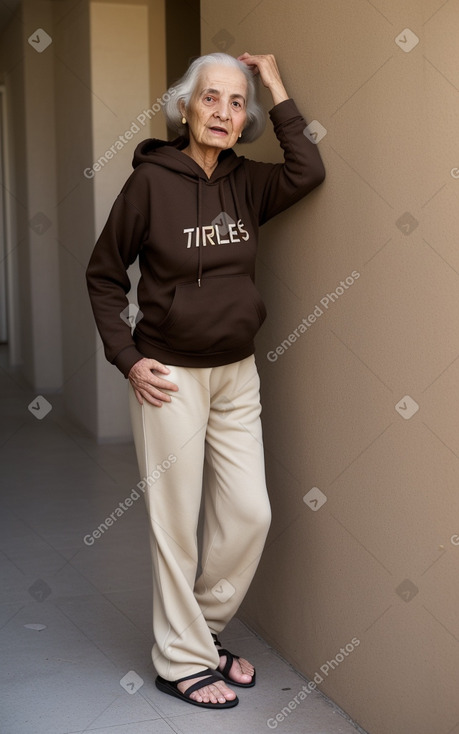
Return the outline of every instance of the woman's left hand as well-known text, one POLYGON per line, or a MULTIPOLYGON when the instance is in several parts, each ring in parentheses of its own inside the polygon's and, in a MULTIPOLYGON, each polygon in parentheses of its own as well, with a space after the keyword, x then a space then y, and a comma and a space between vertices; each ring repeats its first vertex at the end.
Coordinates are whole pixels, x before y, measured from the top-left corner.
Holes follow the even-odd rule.
POLYGON ((252 55, 246 52, 239 56, 238 60, 242 61, 251 69, 254 74, 260 74, 261 81, 270 91, 272 95, 274 105, 286 100, 289 96, 283 84, 275 57, 271 54, 261 55, 252 55))

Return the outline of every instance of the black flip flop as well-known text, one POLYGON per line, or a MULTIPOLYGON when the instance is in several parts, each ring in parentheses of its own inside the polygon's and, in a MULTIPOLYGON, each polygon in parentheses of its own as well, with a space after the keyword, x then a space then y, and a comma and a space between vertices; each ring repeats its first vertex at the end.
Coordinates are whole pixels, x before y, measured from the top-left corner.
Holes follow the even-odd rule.
MULTIPOLYGON (((233 686, 244 688, 250 688, 254 686, 256 681, 256 671, 252 674, 252 679, 250 683, 239 683, 228 676, 231 669, 233 662, 241 657, 231 653, 226 649, 219 647, 218 652, 220 657, 226 656, 227 659, 223 669, 218 671, 223 675, 224 679, 230 683, 233 686)), ((217 647, 222 645, 218 639, 216 634, 212 633, 214 643, 217 647)))
POLYGON ((156 687, 161 691, 167 694, 178 698, 190 704, 205 708, 218 709, 224 709, 234 707, 239 703, 239 699, 228 700, 224 703, 199 702, 189 697, 191 693, 205 686, 215 682, 221 681, 222 677, 218 671, 214 671, 210 669, 205 669, 204 671, 190 675, 174 681, 169 681, 158 675, 155 680, 156 687), (206 676, 190 686, 183 694, 177 687, 180 682, 201 676, 202 674, 206 676))

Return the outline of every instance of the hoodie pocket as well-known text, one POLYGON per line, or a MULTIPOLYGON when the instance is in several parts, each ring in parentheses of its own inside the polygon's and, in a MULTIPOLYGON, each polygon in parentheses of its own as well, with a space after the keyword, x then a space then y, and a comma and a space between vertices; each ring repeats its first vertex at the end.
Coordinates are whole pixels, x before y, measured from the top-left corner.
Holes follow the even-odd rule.
POLYGON ((251 342, 266 317, 266 308, 249 274, 203 278, 200 288, 196 282, 176 285, 172 306, 158 328, 165 340, 172 349, 183 352, 212 353, 234 350, 251 342))

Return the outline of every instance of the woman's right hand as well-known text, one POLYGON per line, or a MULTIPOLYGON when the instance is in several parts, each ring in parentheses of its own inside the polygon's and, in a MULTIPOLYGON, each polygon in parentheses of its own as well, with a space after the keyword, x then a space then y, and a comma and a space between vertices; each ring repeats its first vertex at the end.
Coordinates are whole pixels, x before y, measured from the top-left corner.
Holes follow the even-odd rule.
POLYGON ((144 400, 157 407, 162 407, 163 402, 170 402, 172 398, 168 394, 161 392, 162 389, 176 391, 179 389, 177 385, 162 378, 156 373, 167 374, 170 372, 169 368, 156 360, 147 358, 143 358, 132 366, 128 374, 128 378, 134 390, 137 399, 142 406, 144 400))
POLYGON ((273 100, 273 104, 276 105, 281 102, 287 100, 289 96, 282 81, 276 60, 273 54, 253 55, 247 52, 237 57, 240 61, 244 62, 255 75, 259 74, 264 86, 268 88, 271 92, 273 100))

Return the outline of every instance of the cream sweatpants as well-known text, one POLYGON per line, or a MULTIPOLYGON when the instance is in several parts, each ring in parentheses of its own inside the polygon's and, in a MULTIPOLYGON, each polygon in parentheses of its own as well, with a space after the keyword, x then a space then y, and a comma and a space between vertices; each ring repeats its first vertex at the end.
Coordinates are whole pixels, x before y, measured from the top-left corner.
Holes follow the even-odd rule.
POLYGON ((144 401, 141 407, 129 383, 130 410, 139 471, 146 485, 145 496, 150 525, 153 578, 153 662, 158 674, 171 681, 208 668, 216 669, 220 661, 211 633, 220 633, 236 612, 246 593, 258 564, 271 520, 270 506, 266 488, 260 416, 259 381, 254 356, 235 363, 211 368, 188 368, 169 365, 170 373, 164 377, 179 386, 179 392, 171 392, 171 401, 158 408, 144 401), (202 538, 198 540, 198 522, 202 499, 203 503, 202 538))

